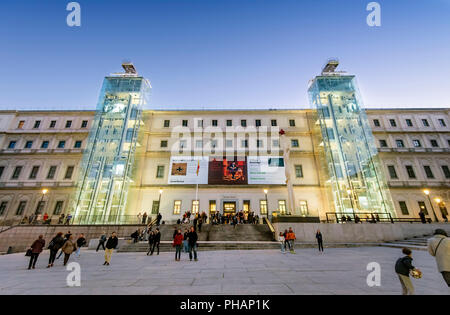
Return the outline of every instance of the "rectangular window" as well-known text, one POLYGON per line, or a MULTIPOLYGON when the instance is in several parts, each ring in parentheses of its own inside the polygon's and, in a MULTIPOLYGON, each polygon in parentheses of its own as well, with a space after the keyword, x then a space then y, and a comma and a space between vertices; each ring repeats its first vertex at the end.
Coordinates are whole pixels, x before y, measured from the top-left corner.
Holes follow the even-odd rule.
POLYGON ((67 142, 63 141, 59 141, 58 146, 58 148, 64 148, 65 147, 65 143, 67 142))
POLYGON ((233 146, 233 140, 226 140, 226 147, 228 148, 232 148, 233 146))
POLYGON ((291 146, 295 148, 299 147, 299 143, 297 139, 292 139, 291 142, 291 146))
POLYGON ((81 148, 82 142, 83 141, 76 141, 74 145, 74 148, 81 148))
POLYGON ((211 146, 212 148, 216 148, 217 146, 217 142, 218 144, 217 140, 211 140, 211 146))
POLYGON ((255 123, 256 127, 260 127, 261 125, 261 121, 262 120, 259 119, 255 120, 255 123))
POLYGON ((181 200, 176 200, 174 201, 173 214, 178 215, 181 213, 181 200))
POLYGON ((279 200, 278 203, 278 210, 280 214, 286 214, 286 201, 284 200, 279 200))
POLYGON ((54 128, 56 125, 56 120, 52 120, 50 123, 49 128, 54 128))
POLYGON ((4 166, 0 166, 0 180, 2 176, 5 168, 4 166))
POLYGON ((303 178, 303 174, 302 165, 295 165, 295 170, 296 178, 303 178))
POLYGON ((42 214, 43 210, 45 206, 45 201, 39 201, 36 208, 35 213, 38 214, 42 214))
POLYGON ((415 139, 414 141, 413 139, 413 143, 414 147, 421 147, 421 143, 420 140, 415 139))
POLYGON ((395 119, 391 119, 389 120, 391 127, 396 127, 397 126, 396 123, 395 119))
POLYGON ((25 121, 24 120, 20 120, 22 121, 19 121, 17 128, 20 129, 22 129, 24 125, 25 121))
POLYGON ((450 179, 450 170, 448 166, 446 165, 442 165, 441 167, 443 172, 446 179, 450 179))
POLYGON ((399 204, 402 215, 408 215, 409 213, 407 206, 405 201, 399 201, 399 204))
POLYGON ((427 215, 428 215, 427 207, 426 206, 424 201, 420 201, 418 202, 419 208, 422 212, 423 211, 424 214, 427 215))
POLYGON ((388 165, 388 171, 391 179, 398 179, 398 174, 397 176, 396 170, 394 165, 388 165))
POLYGON ((67 120, 66 123, 65 128, 71 128, 72 124, 72 120, 67 120))
POLYGON ((83 120, 81 126, 81 128, 86 128, 88 124, 88 121, 87 120, 83 120))
POLYGON ((16 166, 12 175, 11 179, 15 180, 19 178, 23 167, 21 166, 16 166))
POLYGON ((387 143, 386 140, 379 140, 380 146, 381 147, 387 147, 387 143))
POLYGON ((260 214, 267 214, 267 204, 266 200, 260 200, 260 214))
POLYGON ((196 148, 200 149, 203 148, 203 140, 196 140, 196 148))
POLYGON ((57 166, 50 166, 47 176, 47 179, 54 179, 55 174, 56 172, 57 166))
POLYGON ((2 201, 0 204, 0 216, 3 216, 5 214, 8 202, 6 201, 2 201))
POLYGON ((158 214, 159 212, 159 206, 160 208, 159 200, 154 200, 152 204, 152 214, 158 214))
POLYGON ((398 148, 404 148, 404 144, 403 140, 399 139, 397 141, 396 139, 396 144, 398 148))
POLYGON ((299 205, 300 207, 300 214, 303 216, 307 216, 309 211, 308 212, 308 208, 307 201, 300 201, 299 205))
POLYGON ((170 120, 164 120, 164 127, 166 128, 170 127, 170 120))
POLYGON ((161 140, 160 145, 161 148, 167 148, 168 144, 168 141, 166 140, 161 140))
POLYGON ((290 120, 289 121, 289 126, 291 127, 295 127, 296 126, 295 122, 296 121, 292 119, 290 120))
POLYGON ((226 126, 230 127, 231 125, 232 127, 232 120, 227 120, 226 122, 226 126))
POLYGON ((218 120, 212 120, 212 126, 218 126, 218 120))
POLYGON ((18 207, 16 211, 16 215, 19 216, 19 215, 23 215, 24 212, 26 207, 27 202, 25 201, 20 201, 18 207))
POLYGON ((277 148, 279 148, 280 144, 279 145, 279 140, 275 139, 277 140, 273 140, 272 143, 272 147, 277 148))
POLYGON ((32 147, 33 141, 27 141, 24 147, 26 149, 31 149, 32 147))
POLYGON ((264 143, 263 140, 257 140, 256 142, 257 148, 263 148, 264 147, 264 143))
POLYGON ((241 126, 243 127, 247 127, 247 120, 241 120, 241 126))
POLYGON ((244 148, 248 148, 248 140, 242 140, 241 143, 241 147, 244 148))
POLYGON ((444 119, 438 119, 439 123, 441 127, 446 127, 446 124, 444 119))
POLYGON ((380 127, 380 123, 378 119, 374 119, 373 122, 374 126, 376 127, 380 127))
POLYGON ((190 211, 194 214, 197 214, 199 211, 199 200, 193 200, 192 203, 192 211, 190 211))
POLYGON ((271 126, 275 126, 273 127, 277 126, 277 120, 276 119, 272 119, 271 122, 271 126))
POLYGON ((186 140, 181 140, 180 139, 179 144, 180 149, 181 149, 185 148, 187 144, 186 140))
POLYGON ((430 139, 430 143, 432 147, 439 147, 439 145, 437 141, 437 140, 432 139, 431 141, 430 139))
POLYGON ((39 169, 41 167, 37 166, 33 166, 31 171, 30 174, 29 179, 36 179, 37 177, 37 173, 38 175, 39 169))
POLYGON ((216 200, 210 200, 209 203, 209 210, 210 214, 212 213, 216 213, 217 209, 216 204, 216 200))
POLYGON ((36 120, 33 127, 34 128, 36 129, 40 127, 41 120, 40 122, 40 120, 36 120))
POLYGON ((406 119, 406 123, 408 127, 413 127, 413 124, 411 119, 406 119))
POLYGON ((423 126, 425 127, 429 127, 429 123, 427 119, 422 119, 423 126))
POLYGON ((408 175, 410 179, 415 179, 416 177, 413 167, 414 166, 408 165, 404 166, 406 167, 406 170, 408 175))
POLYGON ((56 202, 53 214, 56 215, 60 215, 62 211, 63 207, 64 201, 59 200, 59 201, 56 202))
POLYGON ((202 128, 203 126, 203 120, 197 120, 197 127, 202 128))
POLYGON ((64 179, 71 179, 73 174, 74 168, 74 166, 68 166, 66 172, 64 179))
POLYGON ((434 174, 433 174, 430 166, 426 165, 422 166, 424 167, 424 170, 428 179, 434 179, 434 174))
POLYGON ((158 165, 157 167, 156 178, 164 178, 164 167, 165 169, 164 165, 158 165))
POLYGON ((41 148, 45 148, 44 149, 48 148, 49 144, 49 141, 43 141, 41 145, 41 148))
POLYGON ((188 127, 188 120, 182 120, 182 126, 184 127, 188 127))
POLYGON ((8 147, 8 149, 14 149, 16 144, 16 141, 10 141, 8 147))

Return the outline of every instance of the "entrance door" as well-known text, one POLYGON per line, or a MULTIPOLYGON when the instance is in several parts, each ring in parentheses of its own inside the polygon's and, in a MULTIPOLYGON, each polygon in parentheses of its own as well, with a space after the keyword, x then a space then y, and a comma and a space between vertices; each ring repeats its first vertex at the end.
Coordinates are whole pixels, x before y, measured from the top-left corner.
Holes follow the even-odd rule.
POLYGON ((224 200, 223 205, 223 215, 232 214, 236 213, 236 202, 234 201, 229 201, 225 202, 224 200))

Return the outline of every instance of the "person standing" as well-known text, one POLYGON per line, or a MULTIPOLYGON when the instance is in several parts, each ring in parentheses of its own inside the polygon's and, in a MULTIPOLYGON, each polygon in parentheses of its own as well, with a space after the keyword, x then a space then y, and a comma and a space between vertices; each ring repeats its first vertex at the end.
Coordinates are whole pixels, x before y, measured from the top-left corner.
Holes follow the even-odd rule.
POLYGON ((442 275, 446 283, 450 288, 450 239, 445 231, 441 229, 436 229, 434 233, 434 237, 428 240, 428 251, 431 256, 435 257, 438 269, 438 270, 442 275))
POLYGON ((182 244, 183 240, 183 235, 181 234, 181 230, 179 229, 175 235, 174 237, 173 244, 174 248, 175 246, 175 261, 180 261, 182 244))
POLYGON ((148 216, 146 212, 145 211, 142 217, 142 224, 146 224, 147 220, 147 216, 148 216))
POLYGON ((319 252, 322 252, 323 254, 323 238, 322 234, 319 229, 318 229, 316 233, 316 237, 318 244, 319 252))
POLYGON ((190 252, 189 251, 188 240, 188 236, 189 230, 187 229, 185 229, 185 231, 183 235, 183 246, 182 251, 186 253, 190 252))
POLYGON ((63 237, 62 238, 63 233, 61 232, 59 232, 51 241, 48 247, 50 254, 49 260, 47 268, 53 267, 54 262, 56 258, 56 255, 58 251, 63 245, 65 241, 63 237))
POLYGON ((407 248, 402 248, 402 252, 405 256, 398 259, 395 265, 395 271, 399 278, 402 288, 402 295, 414 295, 414 287, 409 276, 411 270, 417 270, 412 264, 412 254, 411 250, 407 248))
POLYGON ((115 232, 112 232, 111 236, 108 239, 106 243, 105 256, 105 261, 103 265, 105 265, 109 266, 114 249, 117 247, 118 243, 118 239, 115 232))
POLYGON ((199 214, 198 221, 198 229, 199 233, 201 232, 201 228, 203 223, 203 217, 200 215, 199 214))
POLYGON ((156 228, 156 231, 154 235, 153 244, 152 249, 150 255, 153 255, 153 253, 155 249, 156 246, 157 248, 157 255, 159 255, 160 246, 161 234, 159 228, 156 228))
POLYGON ((190 261, 192 261, 192 254, 193 252, 194 260, 197 261, 198 261, 197 256, 197 246, 198 236, 194 228, 192 226, 191 229, 189 233, 188 234, 189 254, 190 261))
POLYGON ((83 246, 87 243, 83 233, 81 233, 78 238, 76 242, 77 244, 77 249, 75 253, 75 254, 78 258, 80 255, 82 245, 83 246))
POLYGON ((45 246, 45 240, 43 239, 43 235, 39 235, 38 239, 34 241, 30 248, 31 248, 31 254, 29 263, 28 270, 33 269, 35 269, 35 266, 39 255, 43 250, 43 249, 45 246))
POLYGON ((280 243, 281 249, 281 251, 284 255, 285 251, 285 238, 283 233, 281 231, 279 234, 278 240, 280 243))
POLYGON ((105 249, 105 243, 107 239, 106 234, 106 232, 103 232, 103 233, 100 237, 98 246, 97 247, 96 251, 97 253, 101 245, 104 251, 105 249))
POLYGON ((149 255, 153 247, 154 237, 154 232, 152 231, 151 230, 148 236, 148 242, 149 246, 147 254, 147 256, 149 255))
POLYGON ((66 225, 70 225, 70 222, 72 218, 72 215, 69 213, 66 218, 65 226, 66 225))
POLYGON ((196 230, 197 228, 198 219, 198 215, 197 213, 194 217, 193 224, 194 229, 196 230))
MULTIPOLYGON (((64 241, 67 241, 70 237, 72 235, 70 231, 68 231, 64 236, 64 241)), ((59 259, 63 253, 62 248, 61 251, 59 255, 58 254, 57 259, 59 259)))
POLYGON ((68 239, 65 242, 61 249, 65 256, 64 257, 64 265, 65 267, 71 255, 77 248, 76 244, 73 240, 73 236, 71 234, 68 239))
POLYGON ((160 212, 159 214, 158 212, 156 225, 159 226, 160 226, 161 220, 162 220, 162 216, 160 212))
POLYGON ((290 226, 287 236, 288 234, 288 239, 290 251, 293 255, 295 253, 294 244, 296 238, 295 234, 290 226))

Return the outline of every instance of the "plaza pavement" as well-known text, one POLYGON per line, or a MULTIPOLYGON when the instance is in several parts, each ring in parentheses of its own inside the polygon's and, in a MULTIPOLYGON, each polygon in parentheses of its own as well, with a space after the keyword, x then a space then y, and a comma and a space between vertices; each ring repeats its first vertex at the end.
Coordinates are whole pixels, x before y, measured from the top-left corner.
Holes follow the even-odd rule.
MULTIPOLYGON (((110 266, 103 266, 103 252, 83 250, 80 258, 71 257, 71 261, 79 262, 81 266, 81 287, 67 287, 66 278, 69 273, 62 265, 62 257, 57 261, 56 266, 50 269, 45 268, 49 255, 47 250, 40 256, 35 270, 27 270, 28 258, 22 254, 0 255, 0 294, 177 294, 185 295, 206 294, 241 294, 245 295, 270 294, 399 294, 401 290, 398 279, 393 270, 394 262, 401 253, 400 249, 377 247, 358 247, 325 249, 325 254, 321 255, 314 249, 299 249, 296 254, 282 254, 276 250, 226 251, 213 251, 199 252, 199 262, 190 262, 187 255, 183 253, 181 262, 174 262, 174 253, 162 253, 158 256, 147 256, 143 253, 114 253, 110 266), (366 283, 367 272, 366 267, 369 262, 378 262, 381 266, 381 287, 368 287, 366 283)), ((426 251, 413 251, 413 264, 423 271, 423 278, 418 280, 413 279, 417 294, 450 294, 450 290, 438 273, 434 259, 426 251)))

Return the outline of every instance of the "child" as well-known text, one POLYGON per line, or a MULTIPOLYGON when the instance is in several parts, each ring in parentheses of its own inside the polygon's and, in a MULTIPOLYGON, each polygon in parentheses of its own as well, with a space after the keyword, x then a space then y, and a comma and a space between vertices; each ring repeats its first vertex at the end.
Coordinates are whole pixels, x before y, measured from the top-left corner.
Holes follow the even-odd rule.
POLYGON ((402 288, 402 295, 414 295, 414 287, 409 276, 411 270, 417 270, 412 264, 412 254, 411 250, 407 248, 402 248, 402 252, 405 256, 398 259, 395 265, 395 271, 399 278, 402 288))
POLYGON ((285 238, 283 232, 280 232, 279 235, 278 239, 280 243, 281 249, 281 251, 284 255, 285 251, 285 238))

